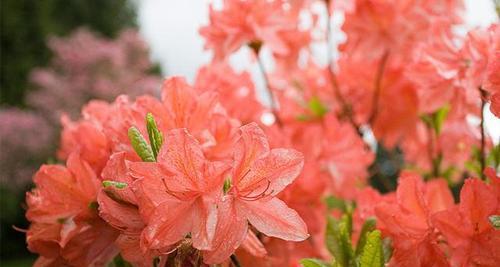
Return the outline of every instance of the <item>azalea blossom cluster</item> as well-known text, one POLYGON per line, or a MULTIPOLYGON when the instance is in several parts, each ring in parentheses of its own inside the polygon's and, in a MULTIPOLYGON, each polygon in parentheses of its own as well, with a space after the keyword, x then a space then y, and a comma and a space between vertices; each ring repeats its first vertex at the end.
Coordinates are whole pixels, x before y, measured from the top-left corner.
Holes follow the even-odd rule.
POLYGON ((276 196, 299 175, 303 164, 303 154, 293 149, 271 148, 261 127, 254 123, 243 125, 228 116, 212 92, 201 93, 192 88, 182 78, 172 78, 165 81, 162 91, 162 100, 143 95, 133 102, 123 95, 112 103, 93 101, 83 110, 83 119, 66 126, 63 132, 60 157, 67 160, 66 167, 55 165, 44 165, 34 177, 37 188, 27 195, 29 209, 27 215, 32 224, 27 234, 30 249, 43 255, 37 263, 41 265, 69 264, 78 266, 99 265, 106 263, 120 252, 123 258, 139 266, 151 266, 154 258, 176 250, 179 257, 195 257, 183 251, 192 247, 202 252, 204 263, 219 263, 227 259, 240 245, 256 255, 266 253, 253 231, 291 241, 302 241, 308 237, 306 225, 299 215, 276 196), (142 136, 149 136, 149 144, 142 136))
POLYGON ((498 175, 500 156, 499 137, 489 136, 484 127, 484 117, 487 107, 498 117, 500 88, 500 28, 497 23, 459 35, 453 29, 462 25, 463 2, 458 0, 420 1, 371 0, 335 1, 313 0, 226 0, 210 7, 209 22, 199 30, 208 50, 213 52, 213 61, 200 68, 192 86, 181 77, 170 77, 163 82, 160 99, 150 95, 119 96, 112 102, 92 100, 82 110, 78 121, 65 118, 58 157, 66 165, 43 165, 34 177, 36 188, 27 194, 27 217, 31 223, 27 233, 28 248, 39 255, 37 266, 103 266, 111 262, 139 266, 300 266, 498 266, 500 260, 500 181, 498 175), (401 151, 404 160, 396 191, 383 194, 371 187, 369 178, 383 168, 374 162, 382 150, 401 151), (231 55, 247 51, 260 72, 269 105, 263 104, 248 70, 237 72, 230 63, 231 55), (341 28, 347 40, 337 48, 329 42, 335 30, 329 22, 337 12, 345 17, 341 28), (318 42, 326 43, 327 64, 319 63, 313 47, 318 42), (262 59, 268 55, 274 67, 268 69, 262 59), (455 201, 450 186, 461 195, 455 201), (335 48, 340 55, 333 59, 335 48))

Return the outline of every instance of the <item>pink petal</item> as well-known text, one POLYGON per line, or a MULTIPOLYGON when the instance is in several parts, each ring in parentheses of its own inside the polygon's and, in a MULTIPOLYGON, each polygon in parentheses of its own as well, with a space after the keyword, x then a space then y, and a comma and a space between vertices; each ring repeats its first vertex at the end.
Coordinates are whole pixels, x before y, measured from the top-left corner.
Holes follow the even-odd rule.
POLYGON ((468 178, 465 182, 460 194, 460 199, 459 210, 464 216, 466 221, 475 227, 477 232, 480 233, 492 227, 487 217, 498 211, 497 207, 498 203, 495 191, 488 185, 478 179, 472 178, 468 178))
POLYGON ((429 181, 426 185, 426 190, 425 195, 426 201, 430 211, 434 213, 435 212, 441 211, 453 206, 454 202, 453 197, 450 190, 449 190, 447 182, 443 179, 437 179, 429 181))
POLYGON ((76 266, 101 266, 107 263, 118 253, 118 249, 114 244, 114 242, 118 236, 118 232, 106 224, 104 221, 100 220, 95 222, 92 226, 85 229, 71 239, 71 240, 62 250, 62 256, 72 264, 76 266))
POLYGON ((211 249, 213 239, 214 239, 215 230, 217 223, 217 210, 215 202, 199 197, 195 202, 192 207, 193 215, 193 227, 191 232, 192 236, 193 246, 194 247, 200 250, 204 250, 211 249))
POLYGON ((235 208, 233 199, 228 195, 218 206, 218 219, 213 242, 212 250, 203 252, 204 262, 208 264, 216 264, 221 263, 229 258, 240 245, 247 233, 248 225, 246 219, 238 215, 235 208))
POLYGON ((248 230, 248 234, 244 240, 241 244, 241 248, 242 248, 252 255, 256 257, 263 257, 268 254, 267 253, 266 249, 259 239, 257 237, 252 230, 248 230))
POLYGON ((490 109, 493 114, 498 118, 500 118, 500 92, 497 92, 492 95, 490 99, 491 99, 491 104, 490 109))
POLYGON ((112 199, 108 195, 105 191, 101 191, 98 196, 99 210, 99 216, 112 226, 117 229, 127 232, 140 232, 144 228, 144 224, 138 210, 138 207, 125 202, 126 203, 120 203, 112 199))
POLYGON ((439 231, 444 235, 448 243, 452 248, 456 248, 467 243, 472 234, 471 227, 470 225, 463 223, 456 223, 462 221, 462 219, 456 206, 447 210, 439 212, 433 215, 432 219, 434 224, 439 231))
POLYGON ((93 200, 97 194, 97 190, 101 187, 100 182, 91 167, 84 161, 81 158, 78 153, 72 153, 69 157, 67 161, 67 166, 68 170, 72 173, 78 188, 81 193, 90 200, 93 200))
POLYGON ((152 265, 153 259, 152 255, 149 253, 143 253, 140 248, 140 235, 136 234, 131 234, 129 235, 125 234, 121 234, 116 241, 117 244, 120 249, 120 253, 123 258, 127 261, 131 263, 135 266, 144 267, 149 267, 152 265))
POLYGON ((165 250, 182 239, 192 230, 193 220, 192 202, 185 201, 183 202, 163 202, 155 209, 153 215, 152 215, 147 227, 143 230, 141 245, 143 250, 165 250))
POLYGON ((252 225, 258 230, 266 235, 280 238, 289 241, 303 241, 309 236, 305 222, 303 221, 295 210, 291 209, 282 201, 276 198, 272 198, 268 200, 252 201, 238 201, 236 203, 238 211, 244 213, 252 225))
POLYGON ((132 187, 137 199, 138 204, 140 213, 142 217, 145 222, 149 222, 153 213, 155 208, 162 203, 167 202, 173 202, 177 203, 178 201, 176 198, 167 193, 165 186, 162 181, 160 177, 146 177, 136 180, 132 185, 132 187))
POLYGON ((178 177, 172 180, 166 179, 164 180, 171 191, 202 191, 206 186, 206 177, 203 177, 202 171, 204 170, 205 162, 206 161, 201 148, 197 140, 186 131, 186 129, 177 129, 167 132, 164 139, 164 144, 158 156, 158 161, 167 169, 178 177))
POLYGON ((126 158, 126 152, 119 152, 121 153, 116 153, 111 156, 101 174, 103 180, 107 180, 126 183, 127 184, 126 188, 118 189, 112 186, 105 189, 107 191, 115 196, 121 200, 132 204, 136 204, 137 200, 132 190, 132 183, 134 179, 129 175, 128 171, 128 167, 125 160, 126 158))
POLYGON ((272 195, 276 195, 280 192, 287 186, 294 181, 301 171, 303 166, 304 160, 302 153, 292 149, 273 149, 266 157, 256 160, 247 174, 241 179, 237 185, 239 191, 243 194, 246 192, 261 192, 268 190, 273 192, 272 195))
POLYGON ((251 123, 240 127, 241 134, 239 139, 236 143, 234 149, 234 156, 235 164, 234 169, 233 180, 234 184, 238 184, 240 179, 250 170, 251 166, 257 159, 266 155, 269 151, 269 145, 266 137, 264 133, 256 123, 251 123))
POLYGON ((173 77, 166 80, 165 81, 162 88, 162 94, 161 98, 168 111, 171 116, 171 118, 174 122, 175 128, 183 128, 187 127, 188 123, 188 119, 190 115, 190 108, 193 104, 194 98, 194 94, 193 90, 187 83, 184 78, 178 77, 173 77))
POLYGON ((418 218, 425 222, 427 218, 427 212, 424 201, 423 190, 424 185, 421 179, 418 175, 411 173, 403 173, 399 179, 399 183, 396 194, 398 203, 402 209, 408 212, 414 214, 418 218))

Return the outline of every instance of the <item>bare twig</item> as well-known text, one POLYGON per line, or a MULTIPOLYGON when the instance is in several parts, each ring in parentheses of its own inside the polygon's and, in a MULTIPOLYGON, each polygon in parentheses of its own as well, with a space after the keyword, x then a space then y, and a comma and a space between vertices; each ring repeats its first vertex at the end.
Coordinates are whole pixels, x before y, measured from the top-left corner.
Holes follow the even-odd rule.
POLYGON ((480 151, 479 158, 481 171, 480 172, 480 176, 482 180, 486 179, 485 174, 484 176, 484 171, 486 167, 486 157, 485 144, 485 140, 484 119, 484 106, 485 108, 487 94, 485 90, 483 90, 480 86, 479 90, 481 99, 480 121, 480 132, 481 136, 480 145, 480 151))
POLYGON ((264 81, 264 85, 270 99, 270 107, 273 114, 275 118, 275 120, 278 126, 282 126, 282 123, 278 113, 276 101, 266 72, 262 61, 259 57, 261 44, 253 42, 249 45, 253 51, 257 59, 258 66, 264 81))
POLYGON ((340 118, 346 118, 349 122, 357 131, 358 135, 362 137, 362 133, 359 125, 355 121, 353 117, 352 107, 345 99, 342 94, 338 83, 337 78, 333 69, 333 53, 331 43, 332 30, 331 27, 331 15, 329 9, 329 1, 325 1, 326 2, 327 20, 327 30, 326 34, 327 50, 328 72, 331 83, 333 88, 334 94, 336 98, 340 104, 341 108, 340 114, 336 114, 340 118))
POLYGON ((235 255, 233 253, 230 257, 232 264, 236 267, 242 267, 239 261, 235 255))
POLYGON ((386 50, 382 56, 380 61, 378 70, 375 79, 375 88, 374 95, 372 101, 372 109, 371 114, 368 120, 369 125, 373 124, 378 114, 378 104, 380 96, 382 85, 383 76, 387 63, 389 56, 389 50, 386 50))

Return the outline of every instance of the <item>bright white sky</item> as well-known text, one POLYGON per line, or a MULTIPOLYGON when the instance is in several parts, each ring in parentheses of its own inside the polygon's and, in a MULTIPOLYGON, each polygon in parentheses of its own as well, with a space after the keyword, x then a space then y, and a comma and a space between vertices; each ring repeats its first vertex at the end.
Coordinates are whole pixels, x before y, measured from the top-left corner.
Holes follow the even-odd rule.
MULTIPOLYGON (((160 63, 165 75, 181 75, 187 77, 191 82, 198 68, 210 61, 210 54, 203 50, 203 40, 198 34, 198 28, 208 23, 208 4, 211 0, 138 0, 138 16, 141 33, 150 45, 153 60, 160 63)), ((466 6, 466 22, 470 27, 479 26, 486 26, 497 20, 492 0, 465 0, 466 6)), ((233 62, 240 69, 249 69, 262 93, 262 82, 257 68, 248 59, 244 54, 240 53, 233 58, 233 62)), ((500 120, 496 118, 488 110, 486 114, 486 128, 495 140, 500 140, 500 120)))

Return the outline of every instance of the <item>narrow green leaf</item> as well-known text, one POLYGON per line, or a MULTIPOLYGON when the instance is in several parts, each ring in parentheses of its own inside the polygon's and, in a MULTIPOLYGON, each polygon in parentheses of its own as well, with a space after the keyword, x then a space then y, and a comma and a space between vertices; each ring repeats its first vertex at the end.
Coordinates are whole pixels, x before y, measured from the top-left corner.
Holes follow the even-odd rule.
POLYGON ((330 266, 326 263, 318 259, 308 258, 304 258, 306 259, 301 259, 300 262, 303 267, 327 267, 330 266))
POLYGON ((433 124, 436 135, 439 135, 441 132, 442 127, 445 120, 448 114, 450 109, 449 105, 445 105, 436 111, 433 115, 434 122, 433 124))
POLYGON ((346 267, 350 266, 353 258, 353 251, 350 238, 349 229, 349 220, 346 214, 345 216, 339 221, 330 216, 327 220, 326 239, 326 244, 329 251, 334 257, 337 265, 342 267, 346 267))
POLYGON ((300 114, 296 116, 296 120, 303 122, 310 121, 311 119, 311 117, 309 115, 305 114, 300 114))
POLYGON ((129 128, 128 135, 131 144, 135 151, 143 161, 148 162, 154 162, 155 160, 152 150, 150 146, 146 141, 140 132, 137 128, 132 126, 133 127, 129 128))
POLYGON ((494 228, 498 230, 499 228, 500 230, 500 215, 493 215, 489 216, 489 218, 490 222, 494 228))
POLYGON ((368 232, 366 243, 361 254, 359 261, 359 267, 384 267, 384 258, 383 251, 382 247, 381 234, 379 230, 375 230, 369 233, 368 232))
POLYGON ((330 209, 337 209, 343 212, 345 212, 347 209, 347 205, 345 201, 343 200, 330 195, 330 196, 325 197, 325 199, 324 200, 329 210, 330 209))
POLYGON ((317 117, 321 117, 324 115, 328 112, 328 108, 322 103, 318 97, 312 97, 308 103, 308 106, 311 112, 317 117))
POLYGON ((152 114, 148 113, 146 116, 146 123, 149 139, 154 157, 156 159, 163 142, 163 138, 162 134, 159 130, 155 120, 152 114))
POLYGON ((487 157, 487 164, 488 166, 492 166, 494 169, 498 169, 500 166, 500 144, 496 144, 491 150, 491 151, 487 157))
POLYGON ((361 253, 366 243, 368 233, 374 230, 375 230, 376 221, 375 218, 368 218, 364 223, 360 232, 359 238, 356 246, 355 255, 357 258, 361 253))
POLYGON ((231 179, 229 178, 225 180, 223 186, 223 193, 226 194, 229 190, 231 187, 231 179))
MULTIPOLYGON (((352 234, 353 222, 352 213, 353 215, 354 207, 350 204, 348 204, 346 208, 346 212, 342 217, 341 223, 342 221, 345 225, 347 232, 347 234, 349 238, 349 242, 350 242, 352 234)), ((352 248, 352 245, 349 246, 352 248)))
POLYGON ((127 183, 121 182, 112 181, 108 180, 106 180, 102 182, 103 187, 114 187, 118 189, 123 189, 127 187, 127 183))

